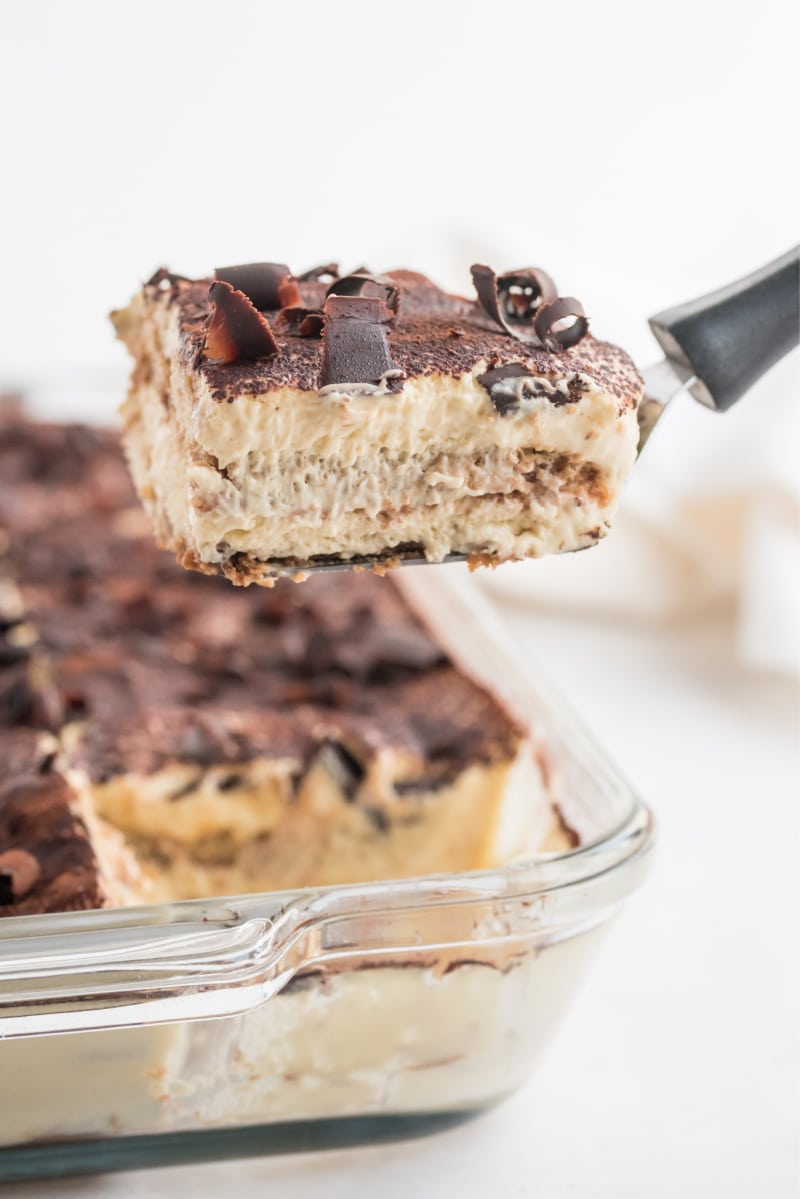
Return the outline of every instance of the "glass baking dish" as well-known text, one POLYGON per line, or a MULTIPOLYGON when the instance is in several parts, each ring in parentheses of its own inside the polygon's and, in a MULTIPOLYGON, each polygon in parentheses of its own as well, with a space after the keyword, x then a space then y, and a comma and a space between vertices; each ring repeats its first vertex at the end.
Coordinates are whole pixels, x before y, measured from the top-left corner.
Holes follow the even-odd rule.
POLYGON ((571 716, 506 646, 496 621, 461 567, 397 571, 401 587, 460 665, 491 686, 530 727, 541 792, 527 797, 532 811, 554 802, 581 845, 565 853, 530 852, 511 839, 502 865, 479 872, 119 909, 0 920, 0 1179, 6 1180, 349 1144, 427 1133, 479 1112, 522 1084, 547 1046, 609 922, 644 875, 653 838, 652 817, 571 716))

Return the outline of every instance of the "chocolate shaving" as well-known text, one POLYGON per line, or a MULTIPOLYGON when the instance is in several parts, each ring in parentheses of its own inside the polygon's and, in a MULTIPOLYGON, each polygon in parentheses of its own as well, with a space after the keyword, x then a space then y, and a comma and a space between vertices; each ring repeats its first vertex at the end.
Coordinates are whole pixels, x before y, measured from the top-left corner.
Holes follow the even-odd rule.
POLYGON ((480 304, 499 326, 516 339, 530 342, 535 345, 541 344, 534 322, 534 317, 542 306, 556 299, 557 292, 552 279, 543 271, 537 268, 523 268, 498 276, 490 267, 480 264, 475 264, 470 268, 480 304))
POLYGON ((364 385, 357 390, 373 392, 380 390, 386 379, 399 374, 391 361, 387 334, 385 326, 391 322, 392 314, 381 298, 373 297, 332 295, 326 301, 320 389, 352 385, 364 385))
POLYGON ((248 361, 277 354, 278 347, 266 318, 261 315, 243 292, 235 289, 226 281, 218 281, 211 284, 209 291, 209 300, 216 305, 206 335, 205 354, 224 363, 248 361))
POLYGON ((318 309, 311 309, 300 306, 283 308, 275 319, 274 326, 275 332, 283 335, 313 338, 321 337, 324 326, 324 313, 318 309))
POLYGON ((10 849, 0 855, 0 904, 7 905, 18 901, 32 890, 41 877, 41 870, 39 862, 30 852, 22 849, 10 849))
POLYGON ((270 263, 252 263, 215 269, 215 278, 228 283, 235 289, 244 293, 256 308, 261 311, 270 311, 281 308, 294 306, 300 304, 300 296, 297 282, 286 264, 270 263))
POLYGON ((330 263, 311 268, 297 276, 298 282, 314 282, 330 280, 335 280, 340 274, 338 263, 330 263))
POLYGON ((579 301, 573 297, 561 297, 540 308, 534 319, 534 328, 544 347, 552 351, 568 348, 578 344, 588 331, 588 320, 579 301), (565 325, 561 323, 570 318, 575 318, 565 325))
POLYGON ((381 299, 394 314, 398 311, 400 289, 394 280, 384 275, 374 275, 362 270, 334 280, 328 288, 326 295, 329 297, 335 295, 341 296, 373 298, 381 299))

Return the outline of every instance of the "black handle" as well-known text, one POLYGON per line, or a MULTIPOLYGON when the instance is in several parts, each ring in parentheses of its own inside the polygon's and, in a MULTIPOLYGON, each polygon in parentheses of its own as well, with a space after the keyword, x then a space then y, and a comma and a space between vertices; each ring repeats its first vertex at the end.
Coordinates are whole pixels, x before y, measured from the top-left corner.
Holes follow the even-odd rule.
POLYGON ((697 377, 690 389, 696 399, 720 411, 728 410, 775 363, 800 342, 800 246, 796 248, 759 270, 710 294, 667 310, 651 318, 650 327, 669 360, 673 361, 685 375, 697 377))

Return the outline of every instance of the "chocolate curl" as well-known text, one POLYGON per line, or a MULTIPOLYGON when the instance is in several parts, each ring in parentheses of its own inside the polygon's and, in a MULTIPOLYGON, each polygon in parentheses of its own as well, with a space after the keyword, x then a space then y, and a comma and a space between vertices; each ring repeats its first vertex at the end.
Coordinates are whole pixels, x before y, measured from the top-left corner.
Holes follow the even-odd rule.
POLYGON ((386 378, 398 374, 391 361, 386 326, 393 318, 391 313, 381 298, 331 296, 326 301, 320 389, 359 384, 358 391, 376 391, 385 385, 386 378))
POLYGON ((544 347, 554 352, 577 345, 588 332, 588 320, 580 303, 575 297, 561 297, 540 308, 534 319, 534 328, 544 347))
POLYGON ((548 274, 539 268, 521 268, 498 277, 497 281, 498 293, 508 321, 530 322, 541 305, 550 302, 556 298, 557 290, 554 282, 548 274))
POLYGON ((319 282, 329 280, 333 281, 339 276, 340 272, 338 263, 330 263, 311 268, 297 276, 298 282, 319 282))
POLYGON ((334 280, 327 290, 327 297, 336 295, 340 296, 374 298, 382 300, 392 313, 397 313, 399 305, 399 297, 400 289, 394 280, 384 275, 373 275, 365 271, 358 271, 351 274, 334 280))
POLYGON ((300 296, 297 282, 286 264, 270 263, 254 263, 215 269, 215 278, 229 284, 235 289, 244 293, 257 309, 263 311, 270 311, 284 307, 290 307, 300 303, 300 296))
POLYGON ((211 284, 209 291, 209 300, 216 306, 206 335, 205 354, 224 363, 248 361, 277 354, 278 347, 268 323, 243 292, 235 289, 226 281, 218 281, 211 284))
POLYGON ((523 268, 498 276, 490 267, 480 264, 474 264, 471 269, 473 281, 482 307, 503 330, 515 338, 537 345, 541 344, 534 325, 535 314, 543 305, 555 300, 557 293, 554 282, 547 273, 538 268, 523 268))
POLYGON ((321 337, 324 325, 324 313, 320 310, 296 306, 282 309, 275 318, 274 325, 275 332, 283 335, 316 338, 321 337))

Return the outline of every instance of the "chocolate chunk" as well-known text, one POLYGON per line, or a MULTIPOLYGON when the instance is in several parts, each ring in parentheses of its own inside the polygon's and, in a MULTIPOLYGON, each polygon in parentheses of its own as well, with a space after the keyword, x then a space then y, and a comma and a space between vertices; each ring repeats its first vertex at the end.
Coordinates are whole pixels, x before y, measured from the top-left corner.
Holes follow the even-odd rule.
POLYGON ((349 297, 334 295, 326 300, 321 374, 319 384, 321 390, 355 385, 359 391, 374 393, 383 389, 387 378, 395 377, 397 372, 390 357, 386 326, 392 319, 391 313, 381 298, 349 297))
POLYGON ((274 327, 276 333, 288 336, 296 336, 312 338, 321 337, 324 326, 324 313, 320 310, 307 308, 300 306, 283 308, 275 319, 274 327))
POLYGON ((546 349, 556 352, 561 349, 572 347, 580 342, 588 331, 588 320, 579 301, 573 297, 561 297, 541 307, 534 318, 534 327, 539 338, 546 349))
POLYGON ((512 379, 526 378, 530 376, 530 369, 521 363, 509 363, 492 369, 477 377, 477 381, 488 393, 493 404, 500 415, 505 415, 519 408, 520 397, 518 387, 503 388, 502 384, 512 379))
POLYGON ((581 397, 581 392, 572 397, 572 392, 567 396, 554 387, 530 378, 530 369, 521 362, 506 362, 504 366, 496 367, 477 377, 481 387, 485 387, 499 415, 503 416, 518 411, 523 399, 527 399, 534 396, 544 396, 556 409, 581 397))
POLYGON ((6 905, 16 902, 29 893, 40 879, 41 869, 38 860, 24 849, 10 849, 0 855, 0 904, 6 905))
POLYGON ((556 288, 551 278, 543 271, 537 268, 524 268, 498 276, 490 267, 475 263, 471 268, 472 278, 482 307, 506 332, 518 339, 538 344, 539 340, 532 319, 539 308, 556 297, 556 288))
POLYGON ((218 281, 211 284, 209 291, 209 300, 214 303, 215 308, 206 336, 205 351, 207 356, 225 363, 253 360, 277 354, 278 347, 268 323, 243 292, 235 289, 225 281, 218 281))
POLYGON ((394 628, 374 624, 327 647, 329 663, 328 668, 338 669, 350 677, 368 683, 392 683, 411 674, 430 670, 446 661, 442 651, 423 629, 414 627, 394 628))
POLYGON ((366 772, 362 764, 341 742, 331 739, 324 742, 313 756, 311 764, 318 763, 324 766, 335 782, 345 799, 349 802, 353 801, 366 772))
MULTIPOLYGON (((586 384, 576 373, 556 384, 545 378, 531 377, 531 369, 521 363, 508 363, 491 369, 477 377, 477 381, 486 389, 495 408, 501 417, 518 410, 523 400, 540 395, 555 408, 579 401, 586 390, 586 384)), ((558 467, 556 459, 555 470, 564 469, 558 467)))
POLYGON ((329 280, 335 280, 339 275, 339 263, 330 263, 311 268, 297 276, 298 282, 319 282, 329 280))
POLYGON ((368 639, 368 648, 371 661, 367 674, 368 681, 381 681, 394 673, 393 669, 400 668, 404 672, 425 672, 444 662, 445 657, 441 649, 424 630, 412 627, 398 628, 375 626, 368 639))
POLYGON ((262 311, 294 306, 300 303, 300 296, 297 282, 287 265, 275 263, 254 263, 215 269, 215 278, 228 283, 233 288, 244 293, 256 308, 262 311))
POLYGON ((328 297, 335 295, 344 296, 358 296, 381 299, 392 313, 398 313, 400 290, 397 284, 391 277, 384 275, 373 275, 365 271, 360 271, 335 279, 331 284, 326 293, 328 297))

